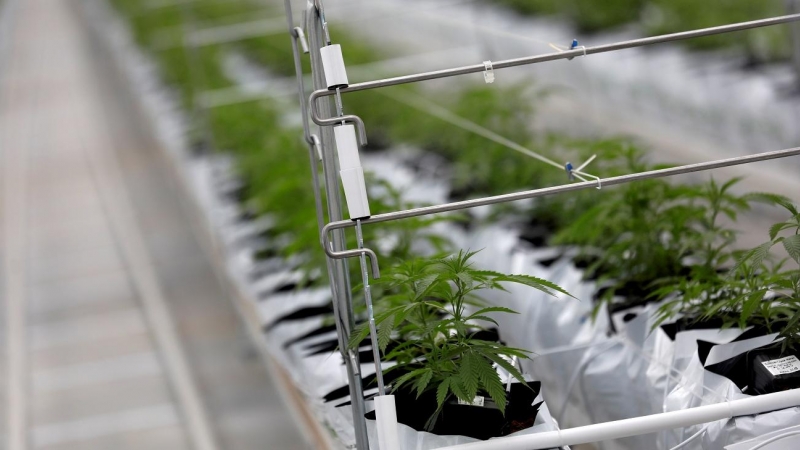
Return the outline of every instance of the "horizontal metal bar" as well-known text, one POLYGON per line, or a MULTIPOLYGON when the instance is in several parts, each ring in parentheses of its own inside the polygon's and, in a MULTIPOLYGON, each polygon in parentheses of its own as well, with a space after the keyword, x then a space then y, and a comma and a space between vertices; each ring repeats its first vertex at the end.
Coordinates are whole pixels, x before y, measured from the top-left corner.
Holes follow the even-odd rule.
MULTIPOLYGON (((782 16, 682 32, 625 41, 565 51, 500 61, 491 63, 494 69, 501 69, 563 59, 571 59, 579 56, 610 52, 625 49, 720 34, 800 21, 800 13, 782 16)), ((353 84, 340 90, 341 93, 361 91, 377 88, 412 83, 486 71, 484 63, 391 78, 353 84)), ((318 90, 313 93, 311 99, 313 109, 314 99, 319 97, 333 95, 334 91, 318 90)))
MULTIPOLYGON (((788 149, 761 153, 708 162, 693 164, 614 177, 520 192, 430 206, 376 215, 361 221, 362 225, 378 223, 461 210, 482 206, 509 202, 586 189, 624 184, 631 182, 703 171, 793 156, 800 155, 800 147, 788 149)), ((356 222, 348 220, 343 220, 329 223, 322 230, 322 245, 327 247, 328 235, 332 230, 354 227, 356 222)))

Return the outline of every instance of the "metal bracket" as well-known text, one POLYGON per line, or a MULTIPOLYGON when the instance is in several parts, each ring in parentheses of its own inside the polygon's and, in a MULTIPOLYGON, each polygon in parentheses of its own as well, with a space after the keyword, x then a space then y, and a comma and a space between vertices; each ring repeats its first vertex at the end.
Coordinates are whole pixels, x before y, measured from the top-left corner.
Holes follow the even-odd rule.
POLYGON ((300 27, 293 27, 293 36, 300 44, 304 54, 309 54, 309 49, 308 44, 303 29, 300 27))
POLYGON ((359 142, 362 146, 367 144, 367 137, 363 120, 359 117, 355 115, 343 115, 326 119, 321 117, 317 105, 317 101, 319 98, 325 96, 319 91, 315 91, 310 95, 309 104, 312 121, 319 126, 331 126, 346 123, 353 123, 358 131, 359 142))
POLYGON ((333 251, 329 237, 329 232, 342 227, 336 227, 335 222, 327 224, 322 228, 321 237, 321 244, 326 255, 334 259, 346 259, 366 255, 370 260, 371 268, 373 279, 380 279, 380 272, 377 255, 374 251, 369 248, 364 248, 351 250, 333 251))

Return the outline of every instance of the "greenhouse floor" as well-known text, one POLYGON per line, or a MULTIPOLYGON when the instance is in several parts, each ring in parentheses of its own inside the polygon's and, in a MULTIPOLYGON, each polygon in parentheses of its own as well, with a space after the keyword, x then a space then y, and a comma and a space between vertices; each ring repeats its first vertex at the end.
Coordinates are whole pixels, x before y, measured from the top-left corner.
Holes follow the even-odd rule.
POLYGON ((0 397, 1 449, 14 450, 33 448, 64 449, 310 449, 281 397, 273 375, 247 330, 187 210, 186 201, 124 83, 98 40, 90 35, 78 11, 79 0, 5 0, 0 3, 0 183, 2 211, 0 253, 3 261, 0 294, 4 349, 0 363, 4 387, 0 397))

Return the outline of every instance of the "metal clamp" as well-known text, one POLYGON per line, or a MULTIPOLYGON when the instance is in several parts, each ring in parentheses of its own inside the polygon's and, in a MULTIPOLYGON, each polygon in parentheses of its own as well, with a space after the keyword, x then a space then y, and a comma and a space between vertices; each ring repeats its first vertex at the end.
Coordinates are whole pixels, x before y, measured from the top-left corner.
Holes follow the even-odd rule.
POLYGON ((293 36, 300 44, 304 54, 309 54, 309 49, 308 44, 303 30, 301 27, 293 27, 293 36))
POLYGON ((342 228, 341 226, 337 226, 336 222, 326 224, 322 229, 321 236, 321 244, 326 255, 334 259, 344 259, 358 257, 365 255, 369 257, 373 279, 380 279, 380 272, 377 255, 374 251, 368 248, 364 248, 351 250, 333 251, 329 237, 330 231, 342 228))
POLYGON ((321 97, 325 96, 327 91, 322 90, 318 91, 315 91, 310 95, 309 102, 311 117, 313 122, 320 126, 331 126, 349 122, 354 124, 358 132, 359 143, 363 146, 367 144, 367 137, 363 120, 359 117, 354 115, 344 115, 328 118, 322 118, 317 107, 317 100, 321 97))

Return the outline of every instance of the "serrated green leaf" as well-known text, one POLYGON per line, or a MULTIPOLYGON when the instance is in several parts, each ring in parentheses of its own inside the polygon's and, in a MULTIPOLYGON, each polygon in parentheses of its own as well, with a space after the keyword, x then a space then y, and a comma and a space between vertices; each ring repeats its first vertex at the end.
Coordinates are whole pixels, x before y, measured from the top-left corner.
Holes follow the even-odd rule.
POLYGON ((461 366, 460 367, 457 375, 461 385, 463 386, 465 394, 469 398, 474 398, 477 394, 479 383, 479 379, 474 354, 471 352, 467 352, 462 357, 460 361, 461 366))
POLYGON ((744 265, 749 263, 756 270, 760 267, 768 255, 770 250, 773 245, 773 241, 769 241, 762 244, 757 247, 746 252, 741 256, 734 267, 730 270, 730 275, 735 275, 744 265))
POLYGON ((393 385, 393 390, 397 390, 408 382, 416 377, 421 376, 425 372, 431 369, 424 368, 420 368, 403 375, 396 380, 393 385))
POLYGON ((783 207, 793 214, 798 214, 798 210, 790 199, 781 195, 769 193, 751 193, 744 196, 744 198, 772 205, 778 205, 783 207))
POLYGON ((771 226, 769 233, 771 240, 774 240, 778 234, 785 229, 790 228, 797 225, 787 222, 781 222, 775 224, 771 226))
POLYGON ((474 400, 474 396, 470 397, 466 392, 463 386, 459 377, 454 375, 448 378, 450 390, 460 399, 466 402, 471 402, 474 400))
POLYGON ((477 316, 473 315, 466 319, 463 320, 468 321, 475 321, 479 320, 488 322, 492 323, 497 326, 499 326, 498 322, 490 317, 481 315, 477 316))
POLYGON ((414 386, 416 390, 416 397, 419 398, 421 394, 425 391, 433 376, 433 372, 430 368, 426 368, 424 372, 422 372, 414 386))
POLYGON ((391 339, 392 334, 395 326, 395 321, 393 317, 391 317, 379 324, 377 328, 377 334, 378 344, 381 352, 384 353, 391 339))
POLYGON ((783 243, 784 247, 789 255, 800 265, 800 235, 793 235, 783 239, 783 243))
POLYGON ((499 377, 499 376, 487 359, 480 357, 476 363, 478 375, 480 379, 483 388, 495 402, 502 413, 505 414, 506 398, 506 392, 499 377))
POLYGON ((511 314, 519 314, 519 313, 509 308, 496 306, 492 306, 494 307, 489 307, 483 308, 477 311, 472 315, 466 318, 467 320, 471 319, 479 315, 484 315, 491 312, 501 312, 511 314))
POLYGON ((518 369, 501 356, 494 354, 490 352, 483 351, 482 354, 495 363, 511 374, 514 378, 523 383, 525 383, 524 376, 520 373, 518 369))
POLYGON ((528 286, 554 296, 554 292, 559 292, 573 298, 575 298, 564 289, 556 284, 547 280, 527 275, 520 275, 503 275, 495 278, 495 281, 500 282, 511 282, 528 286))
POLYGON ((436 394, 438 409, 441 409, 447 397, 449 389, 449 385, 450 381, 448 377, 440 383, 437 388, 437 394, 436 394))
POLYGON ((747 295, 743 303, 739 320, 739 324, 740 328, 744 328, 747 324, 747 321, 754 312, 756 311, 763 300, 766 290, 758 290, 747 295))
POLYGON ((367 322, 359 324, 351 333, 348 341, 348 345, 350 349, 355 349, 359 347, 361 343, 369 334, 369 327, 367 322))

